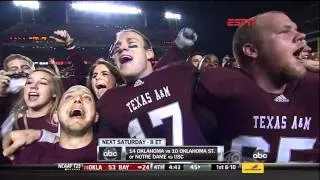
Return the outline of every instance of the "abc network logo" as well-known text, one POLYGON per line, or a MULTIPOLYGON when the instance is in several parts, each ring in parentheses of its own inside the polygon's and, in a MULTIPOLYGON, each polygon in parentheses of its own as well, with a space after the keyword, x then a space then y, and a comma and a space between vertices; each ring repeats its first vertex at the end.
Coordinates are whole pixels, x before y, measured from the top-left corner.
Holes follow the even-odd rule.
POLYGON ((118 156, 118 152, 116 148, 112 147, 108 147, 103 150, 103 154, 102 154, 104 159, 107 160, 116 160, 118 156))
POLYGON ((267 160, 268 158, 268 153, 267 153, 262 150, 257 150, 255 151, 254 151, 253 155, 253 159, 257 161, 263 162, 267 160))
POLYGON ((241 153, 237 151, 228 151, 224 153, 224 161, 226 162, 233 163, 250 162, 263 162, 267 160, 268 158, 268 153, 267 153, 262 150, 255 150, 252 155, 248 156, 243 156, 242 153, 241 153))

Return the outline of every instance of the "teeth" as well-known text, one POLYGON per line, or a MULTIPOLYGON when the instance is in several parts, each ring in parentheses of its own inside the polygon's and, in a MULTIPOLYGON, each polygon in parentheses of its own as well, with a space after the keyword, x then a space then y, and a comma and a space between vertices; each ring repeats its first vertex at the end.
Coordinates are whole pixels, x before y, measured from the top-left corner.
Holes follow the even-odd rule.
POLYGON ((131 57, 127 55, 123 55, 123 56, 120 57, 122 58, 131 58, 131 57))
POLYGON ((294 56, 299 57, 300 57, 302 52, 304 48, 302 47, 298 49, 293 53, 294 56))
POLYGON ((30 91, 29 96, 39 96, 39 94, 35 92, 31 92, 30 91))

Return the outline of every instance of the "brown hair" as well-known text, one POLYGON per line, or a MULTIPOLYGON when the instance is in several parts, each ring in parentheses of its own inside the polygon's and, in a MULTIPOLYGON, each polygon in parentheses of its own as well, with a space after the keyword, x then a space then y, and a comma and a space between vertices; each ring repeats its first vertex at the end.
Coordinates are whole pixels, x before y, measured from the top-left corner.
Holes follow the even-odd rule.
MULTIPOLYGON (((54 98, 54 102, 51 108, 50 113, 50 118, 48 122, 50 124, 57 126, 57 124, 53 121, 53 117, 54 111, 56 111, 58 107, 59 102, 62 96, 64 91, 62 82, 60 76, 57 76, 55 72, 52 70, 48 68, 36 68, 32 73, 39 71, 48 73, 49 74, 52 76, 52 88, 51 86, 52 93, 56 95, 54 98)), ((24 100, 23 91, 21 91, 19 95, 19 97, 16 104, 11 108, 11 113, 14 113, 15 119, 15 121, 16 123, 19 117, 19 114, 25 115, 28 108, 24 100)), ((16 125, 18 129, 19 127, 17 126, 17 122, 16 125)))
MULTIPOLYGON (((93 74, 94 70, 98 65, 102 64, 106 66, 110 71, 113 76, 115 77, 117 85, 121 85, 121 84, 125 83, 124 79, 119 72, 116 67, 109 62, 102 58, 100 58, 96 60, 94 64, 93 63, 89 69, 89 73, 87 77, 86 84, 87 88, 89 88, 91 92, 95 92, 93 91, 92 86, 92 79, 91 81, 93 74)), ((92 93, 94 94, 96 93, 92 93)))
POLYGON ((5 58, 3 62, 3 67, 5 71, 8 71, 9 70, 8 65, 9 62, 15 59, 19 59, 27 61, 30 66, 30 68, 34 70, 35 69, 33 61, 29 58, 20 54, 11 54, 5 58))

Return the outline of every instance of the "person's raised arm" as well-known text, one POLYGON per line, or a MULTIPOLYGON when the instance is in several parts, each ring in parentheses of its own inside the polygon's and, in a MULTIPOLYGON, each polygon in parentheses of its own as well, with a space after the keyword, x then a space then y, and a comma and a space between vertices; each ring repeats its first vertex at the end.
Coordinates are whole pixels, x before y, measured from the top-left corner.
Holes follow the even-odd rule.
POLYGON ((198 36, 194 30, 190 28, 184 28, 182 29, 181 29, 177 36, 175 40, 175 45, 171 48, 160 58, 158 63, 156 64, 154 68, 155 70, 159 69, 176 62, 181 62, 186 61, 186 60, 190 53, 191 49, 194 45, 198 38, 198 36))

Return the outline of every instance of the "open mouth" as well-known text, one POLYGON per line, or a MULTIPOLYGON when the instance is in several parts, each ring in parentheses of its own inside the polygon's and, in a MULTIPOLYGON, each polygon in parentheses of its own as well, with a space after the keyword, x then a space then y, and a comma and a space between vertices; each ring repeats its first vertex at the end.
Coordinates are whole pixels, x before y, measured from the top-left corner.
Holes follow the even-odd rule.
POLYGON ((36 101, 39 97, 39 93, 35 92, 29 92, 28 95, 28 100, 31 101, 36 101))
POLYGON ((94 86, 98 89, 107 88, 107 86, 106 85, 101 83, 98 83, 94 86))
POLYGON ((80 109, 73 109, 70 113, 70 115, 69 115, 71 118, 76 117, 76 118, 80 118, 84 116, 84 111, 80 109))
POLYGON ((132 57, 128 55, 124 55, 120 57, 120 63, 123 64, 131 61, 132 59, 133 61, 133 57, 132 57))
POLYGON ((302 47, 298 49, 292 54, 299 60, 303 60, 303 53, 302 53, 304 49, 304 47, 302 47))

